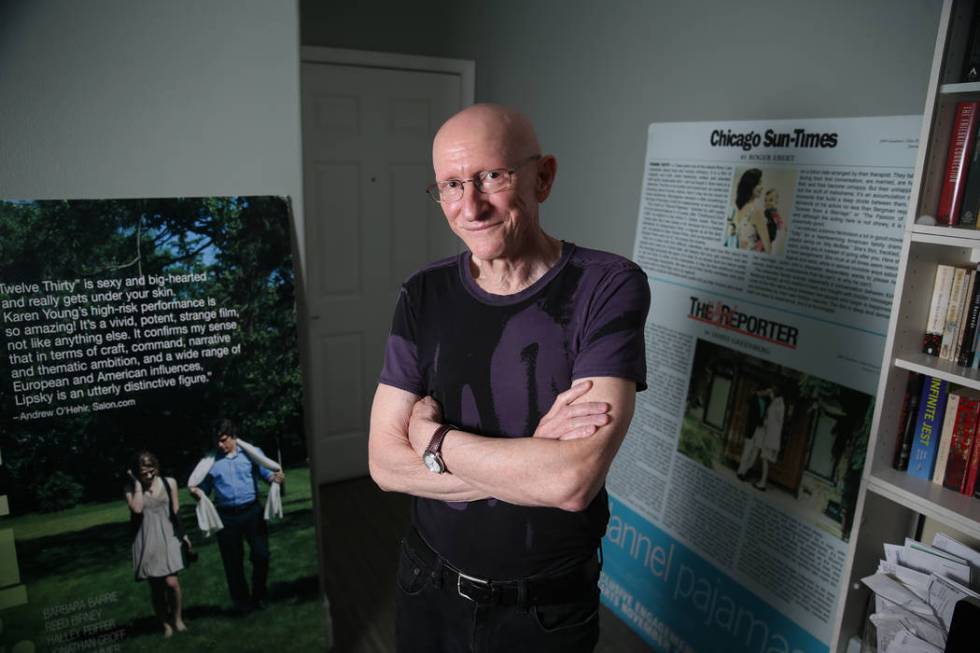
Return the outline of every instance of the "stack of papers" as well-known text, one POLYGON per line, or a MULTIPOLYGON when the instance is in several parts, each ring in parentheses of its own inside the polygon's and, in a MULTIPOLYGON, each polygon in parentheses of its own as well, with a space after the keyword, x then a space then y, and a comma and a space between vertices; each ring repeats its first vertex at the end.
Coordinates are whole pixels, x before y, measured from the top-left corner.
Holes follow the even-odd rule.
POLYGON ((870 618, 876 628, 878 653, 943 653, 956 602, 967 597, 980 598, 977 592, 980 581, 980 553, 940 532, 934 537, 931 547, 907 538, 904 545, 884 544, 885 558, 880 561, 877 574, 861 579, 875 594, 875 613, 870 618))

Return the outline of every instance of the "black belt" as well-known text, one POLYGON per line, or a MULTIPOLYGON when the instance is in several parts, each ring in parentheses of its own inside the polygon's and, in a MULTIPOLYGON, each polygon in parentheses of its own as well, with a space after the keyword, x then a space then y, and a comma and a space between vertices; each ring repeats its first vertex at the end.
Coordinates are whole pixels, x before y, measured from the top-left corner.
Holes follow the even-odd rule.
POLYGON ((412 549, 442 586, 464 598, 479 604, 530 606, 572 602, 586 594, 597 591, 597 581, 601 565, 595 552, 591 557, 569 570, 550 574, 544 574, 518 579, 501 580, 483 579, 469 575, 457 569, 431 549, 413 527, 406 538, 412 549))
POLYGON ((217 506, 218 512, 230 515, 243 513, 249 511, 257 505, 258 501, 253 501, 249 503, 236 506, 217 506))

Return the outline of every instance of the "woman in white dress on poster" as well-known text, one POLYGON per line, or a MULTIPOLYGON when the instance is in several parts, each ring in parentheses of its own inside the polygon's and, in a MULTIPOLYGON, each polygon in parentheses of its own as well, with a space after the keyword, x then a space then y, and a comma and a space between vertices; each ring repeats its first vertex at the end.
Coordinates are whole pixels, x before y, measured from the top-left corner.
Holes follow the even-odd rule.
POLYGON ((777 383, 763 392, 771 399, 766 408, 762 422, 754 431, 753 436, 744 442, 741 459, 737 474, 740 480, 746 480, 747 474, 753 467, 758 458, 762 457, 762 471, 760 480, 752 486, 761 491, 766 491, 770 463, 776 463, 781 447, 782 430, 785 417, 785 405, 782 389, 777 383))
POLYGON ((137 455, 136 470, 126 470, 132 481, 125 494, 127 503, 133 517, 134 535, 132 546, 133 569, 136 580, 148 580, 153 608, 163 630, 164 637, 170 637, 174 632, 186 630, 181 611, 181 588, 177 575, 184 567, 181 548, 181 539, 174 524, 179 508, 177 497, 177 485, 174 479, 160 476, 158 459, 150 452, 144 451, 137 455))

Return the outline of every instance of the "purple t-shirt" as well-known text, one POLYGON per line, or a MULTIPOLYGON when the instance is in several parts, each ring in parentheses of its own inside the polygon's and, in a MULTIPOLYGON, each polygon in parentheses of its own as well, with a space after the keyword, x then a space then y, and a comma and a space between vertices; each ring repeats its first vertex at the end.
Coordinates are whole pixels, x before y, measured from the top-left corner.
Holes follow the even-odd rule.
MULTIPOLYGON (((638 391, 646 388, 644 326, 650 300, 649 287, 644 271, 623 257, 564 243, 560 261, 530 287, 514 295, 493 295, 482 290, 471 277, 469 253, 434 263, 414 274, 402 286, 386 348, 380 382, 421 396, 432 395, 442 406, 444 421, 474 433, 490 437, 530 437, 558 394, 568 389, 576 378, 607 376, 636 381, 638 391)), ((553 508, 517 506, 494 498, 471 502, 447 502, 416 497, 413 504, 413 520, 424 539, 454 566, 474 576, 498 579, 523 577, 591 555, 605 531, 609 517, 607 496, 604 487, 584 512, 576 513, 553 508)))

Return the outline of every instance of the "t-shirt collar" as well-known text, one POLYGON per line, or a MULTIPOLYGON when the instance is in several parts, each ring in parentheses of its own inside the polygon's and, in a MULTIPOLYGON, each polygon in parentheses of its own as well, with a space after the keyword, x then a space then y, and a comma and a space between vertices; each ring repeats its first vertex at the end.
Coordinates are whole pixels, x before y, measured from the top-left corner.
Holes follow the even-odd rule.
POLYGON ((464 286, 473 297, 486 304, 497 305, 509 305, 518 303, 536 294, 558 275, 570 258, 575 249, 575 244, 561 240, 562 248, 560 258, 543 276, 526 288, 514 294, 500 295, 487 292, 478 285, 472 275, 470 264, 471 253, 467 249, 458 256, 458 268, 461 280, 464 286))

